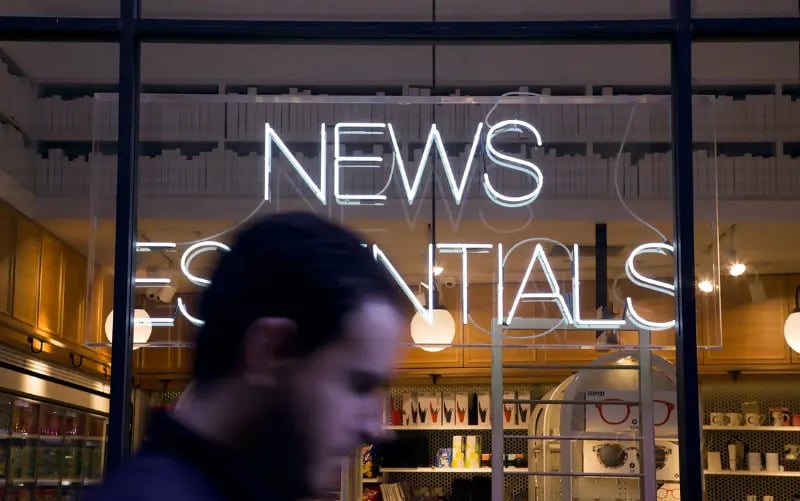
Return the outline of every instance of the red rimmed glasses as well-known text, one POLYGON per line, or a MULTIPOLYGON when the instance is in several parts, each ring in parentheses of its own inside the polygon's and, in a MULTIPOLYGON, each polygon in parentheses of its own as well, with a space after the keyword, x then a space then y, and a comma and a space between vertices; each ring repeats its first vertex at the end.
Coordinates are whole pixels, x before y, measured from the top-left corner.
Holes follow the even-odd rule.
POLYGON ((657 499, 662 500, 670 499, 674 499, 679 500, 680 498, 680 490, 678 487, 670 488, 662 487, 657 490, 657 499))
MULTIPOLYGON (((612 403, 615 402, 622 402, 622 399, 607 399, 600 403, 594 404, 598 411, 601 418, 606 424, 613 425, 618 425, 627 421, 630 416, 632 407, 638 407, 638 404, 622 403, 612 403)), ((668 422, 671 415, 675 408, 675 404, 664 400, 653 400, 654 406, 654 426, 661 426, 668 422)))

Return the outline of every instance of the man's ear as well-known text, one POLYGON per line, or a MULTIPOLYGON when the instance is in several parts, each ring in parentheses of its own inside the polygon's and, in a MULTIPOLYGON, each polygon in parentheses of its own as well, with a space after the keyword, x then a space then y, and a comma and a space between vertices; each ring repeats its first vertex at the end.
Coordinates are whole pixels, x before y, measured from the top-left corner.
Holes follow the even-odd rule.
POLYGON ((282 369, 294 356, 297 332, 297 327, 295 322, 287 318, 270 318, 261 318, 251 323, 246 332, 242 349, 242 376, 248 382, 257 386, 274 386, 278 384, 282 369))

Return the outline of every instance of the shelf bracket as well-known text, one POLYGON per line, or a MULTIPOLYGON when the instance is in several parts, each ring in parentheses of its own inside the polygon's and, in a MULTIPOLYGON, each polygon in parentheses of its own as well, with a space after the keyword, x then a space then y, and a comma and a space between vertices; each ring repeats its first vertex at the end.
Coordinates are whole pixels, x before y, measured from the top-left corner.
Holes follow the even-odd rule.
POLYGON ((740 376, 742 371, 740 370, 730 370, 732 371, 728 371, 728 373, 731 377, 731 378, 734 382, 738 380, 740 376))
POLYGON ((431 379, 433 385, 436 385, 438 381, 441 376, 440 374, 429 374, 429 376, 431 379))
POLYGON ((42 353, 43 349, 44 343, 43 341, 39 340, 40 346, 38 350, 34 348, 34 344, 36 340, 34 337, 30 336, 28 338, 28 344, 32 353, 37 354, 42 353))
POLYGON ((83 365, 84 359, 83 355, 77 355, 71 352, 70 351, 69 356, 71 363, 74 368, 79 368, 83 365), (79 360, 76 364, 76 358, 79 358, 79 360))

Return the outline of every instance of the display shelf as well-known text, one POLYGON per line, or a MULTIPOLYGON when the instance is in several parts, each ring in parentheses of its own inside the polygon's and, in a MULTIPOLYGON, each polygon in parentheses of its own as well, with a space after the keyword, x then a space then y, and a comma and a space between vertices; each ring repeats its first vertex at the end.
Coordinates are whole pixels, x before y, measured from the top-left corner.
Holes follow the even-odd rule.
POLYGON ((705 431, 741 431, 764 432, 800 432, 800 426, 719 426, 705 425, 701 428, 705 431))
MULTIPOLYGON (((414 468, 381 468, 381 473, 416 473, 439 474, 466 473, 491 473, 491 468, 486 467, 480 468, 446 468, 424 467, 418 467, 414 468)), ((504 472, 510 473, 528 471, 527 468, 510 467, 504 468, 504 472)))
POLYGON ((790 471, 792 472, 780 471, 776 472, 760 471, 739 470, 733 471, 728 470, 714 471, 705 470, 703 474, 711 476, 749 476, 772 477, 791 477, 800 478, 800 472, 790 471))
MULTIPOLYGON (((491 426, 451 426, 429 427, 414 427, 399 425, 386 425, 383 429, 390 431, 418 431, 422 432, 451 431, 490 431, 492 430, 491 426)), ((527 430, 529 426, 516 425, 512 426, 507 426, 502 429, 506 430, 527 430)))
POLYGON ((364 484, 371 483, 382 483, 383 481, 382 477, 377 477, 379 478, 362 478, 362 483, 366 483, 364 484))

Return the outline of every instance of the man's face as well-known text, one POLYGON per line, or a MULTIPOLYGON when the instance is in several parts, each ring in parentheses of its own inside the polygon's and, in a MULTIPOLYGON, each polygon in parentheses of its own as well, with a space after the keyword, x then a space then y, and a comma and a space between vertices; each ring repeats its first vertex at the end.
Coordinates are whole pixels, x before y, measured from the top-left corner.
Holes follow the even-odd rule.
POLYGON ((346 318, 341 339, 323 347, 310 356, 302 359, 293 370, 289 386, 292 392, 287 398, 295 422, 299 425, 298 431, 302 436, 307 482, 317 496, 338 488, 340 481, 340 467, 344 459, 352 456, 362 443, 379 437, 381 433, 380 413, 383 402, 383 388, 391 375, 401 336, 409 324, 397 308, 383 301, 368 301, 346 318))

